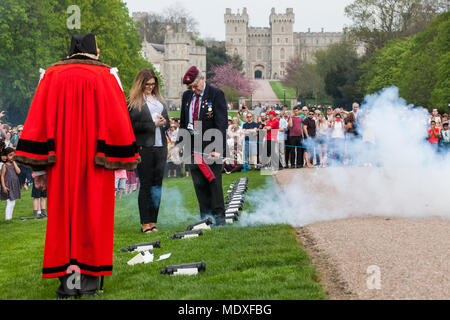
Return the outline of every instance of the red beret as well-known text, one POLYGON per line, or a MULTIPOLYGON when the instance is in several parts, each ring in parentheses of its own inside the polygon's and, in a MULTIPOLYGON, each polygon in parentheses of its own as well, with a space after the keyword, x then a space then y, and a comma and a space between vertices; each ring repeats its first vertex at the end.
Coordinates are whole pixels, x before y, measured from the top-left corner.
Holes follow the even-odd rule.
POLYGON ((271 115, 276 115, 276 112, 273 110, 271 110, 266 114, 271 115))
POLYGON ((183 78, 183 84, 188 85, 189 85, 194 82, 197 77, 199 73, 199 71, 197 67, 193 66, 191 67, 190 67, 186 73, 183 78))

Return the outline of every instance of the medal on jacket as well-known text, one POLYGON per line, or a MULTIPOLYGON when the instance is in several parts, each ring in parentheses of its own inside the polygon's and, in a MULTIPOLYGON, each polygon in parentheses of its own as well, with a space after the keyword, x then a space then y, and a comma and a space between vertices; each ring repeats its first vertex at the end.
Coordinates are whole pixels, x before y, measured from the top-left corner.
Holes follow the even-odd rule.
POLYGON ((211 102, 209 102, 208 105, 207 112, 206 114, 207 118, 212 118, 213 116, 213 107, 211 102))

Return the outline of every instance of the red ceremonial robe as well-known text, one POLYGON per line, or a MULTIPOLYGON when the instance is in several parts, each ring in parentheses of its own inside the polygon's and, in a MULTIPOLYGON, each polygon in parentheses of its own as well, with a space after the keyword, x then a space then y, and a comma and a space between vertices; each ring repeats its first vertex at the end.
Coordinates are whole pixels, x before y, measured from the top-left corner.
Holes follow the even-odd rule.
POLYGON ((43 266, 43 278, 49 278, 63 276, 68 273, 68 269, 95 276, 112 275, 114 216, 114 169, 134 169, 140 161, 135 139, 127 109, 126 100, 120 84, 108 66, 96 60, 79 60, 63 60, 49 68, 39 84, 31 105, 16 152, 16 160, 35 169, 44 167, 47 171, 48 215, 43 266))

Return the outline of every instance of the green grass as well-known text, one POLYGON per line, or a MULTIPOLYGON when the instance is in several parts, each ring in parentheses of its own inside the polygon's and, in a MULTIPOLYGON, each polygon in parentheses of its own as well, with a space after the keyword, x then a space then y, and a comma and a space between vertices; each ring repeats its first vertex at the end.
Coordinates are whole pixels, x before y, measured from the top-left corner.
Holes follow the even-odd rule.
POLYGON ((295 89, 283 86, 283 84, 279 81, 270 81, 270 84, 277 97, 283 104, 284 100, 284 93, 283 89, 286 89, 286 104, 290 109, 291 107, 291 103, 290 99, 293 98, 297 98, 296 92, 295 89))
MULTIPOLYGON (((169 237, 175 233, 185 231, 186 226, 199 220, 198 206, 191 178, 164 179, 163 197, 158 222, 159 232, 146 235, 139 232, 140 227, 136 192, 116 201, 113 275, 105 277, 105 292, 97 299, 224 299, 228 300, 239 299, 326 299, 326 295, 317 280, 317 275, 308 256, 297 241, 294 228, 287 225, 265 225, 253 227, 240 227, 238 223, 204 232, 202 237, 183 240, 170 240, 169 237), (173 254, 168 260, 132 266, 125 263, 136 254, 121 252, 120 248, 136 243, 161 240, 161 248, 155 248, 155 258, 169 252, 173 254), (175 276, 161 275, 159 271, 167 265, 196 262, 206 261, 206 271, 194 276, 175 276)), ((32 200, 29 191, 24 191, 21 200, 17 201, 12 222, 0 221, 0 299, 54 299, 58 279, 41 279, 42 260, 44 247, 46 220, 19 221, 20 216, 32 216, 32 200)), ((239 177, 249 176, 249 192, 274 181, 256 172, 223 175, 224 190, 239 177)), ((5 203, 0 202, 0 212, 4 213, 5 203)), ((243 209, 252 210, 247 203, 243 209)))

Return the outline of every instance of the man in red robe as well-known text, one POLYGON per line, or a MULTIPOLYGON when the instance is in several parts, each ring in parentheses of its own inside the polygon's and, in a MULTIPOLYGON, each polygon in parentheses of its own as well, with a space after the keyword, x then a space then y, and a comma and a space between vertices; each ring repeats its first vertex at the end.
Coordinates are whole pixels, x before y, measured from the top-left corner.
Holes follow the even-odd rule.
POLYGON ((68 58, 53 65, 42 76, 29 111, 16 152, 16 160, 37 170, 45 170, 46 175, 36 177, 37 184, 41 184, 45 177, 48 196, 48 215, 43 267, 43 278, 52 278, 59 277, 61 285, 57 290, 58 297, 67 297, 94 294, 98 286, 98 277, 112 274, 114 216, 115 191, 114 186, 114 169, 134 169, 140 160, 127 108, 125 96, 115 70, 98 60, 99 52, 94 34, 73 36, 68 58), (80 276, 74 279, 72 272, 80 276))

